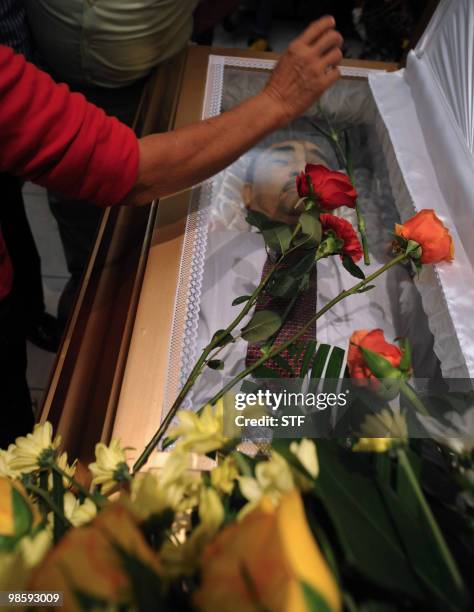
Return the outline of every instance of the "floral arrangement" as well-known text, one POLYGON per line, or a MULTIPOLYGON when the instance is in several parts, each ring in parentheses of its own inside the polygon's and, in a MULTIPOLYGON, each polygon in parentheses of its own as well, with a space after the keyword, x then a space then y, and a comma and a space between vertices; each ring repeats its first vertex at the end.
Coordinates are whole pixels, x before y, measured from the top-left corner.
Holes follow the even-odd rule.
MULTIPOLYGON (((70 462, 49 422, 36 426, 34 431, 0 452, 0 590, 62 591, 66 610, 198 610, 206 612, 338 612, 389 612, 393 610, 468 610, 471 602, 466 580, 472 566, 474 440, 464 434, 473 430, 474 407, 460 415, 455 406, 444 417, 450 426, 441 428, 410 385, 411 355, 408 341, 388 342, 382 330, 355 330, 348 344, 348 372, 354 383, 363 387, 381 407, 363 419, 358 436, 336 440, 274 440, 264 451, 243 452, 240 432, 224 434, 224 395, 250 374, 256 377, 269 360, 281 357, 284 350, 296 346, 305 330, 339 301, 369 290, 378 277, 399 263, 421 266, 453 260, 453 241, 447 229, 432 210, 423 210, 394 230, 391 259, 367 277, 357 264, 367 254, 363 215, 357 211, 359 236, 350 223, 332 213, 342 206, 357 208, 357 193, 351 179, 350 157, 332 131, 327 134, 345 156, 347 174, 308 164, 298 178, 298 221, 293 227, 250 211, 248 221, 258 228, 273 259, 271 270, 252 294, 235 298, 240 312, 225 330, 218 330, 203 351, 171 409, 156 434, 131 467, 131 449, 122 448, 118 441, 96 444, 95 460, 86 468, 70 462), (275 339, 297 296, 306 290, 312 266, 332 255, 358 280, 316 312, 292 338, 277 345, 275 339), (182 403, 205 367, 225 368, 219 354, 223 348, 242 339, 259 343, 261 358, 238 374, 195 414, 181 409, 182 403), (262 294, 289 300, 283 316, 271 310, 256 310, 244 327, 237 329, 262 294), (432 438, 424 440, 409 440, 408 404, 432 438), (170 447, 161 469, 142 470, 159 444, 170 447), (202 472, 190 469, 195 455, 213 459, 213 468, 202 472)), ((303 376, 315 366, 315 345, 303 345, 303 376)))

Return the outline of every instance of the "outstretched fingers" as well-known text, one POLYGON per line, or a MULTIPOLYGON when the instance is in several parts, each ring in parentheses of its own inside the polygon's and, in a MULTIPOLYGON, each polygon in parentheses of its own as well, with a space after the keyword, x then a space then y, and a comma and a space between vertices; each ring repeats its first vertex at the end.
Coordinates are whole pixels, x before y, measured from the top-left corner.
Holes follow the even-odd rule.
POLYGON ((306 29, 298 38, 297 40, 309 46, 310 46, 326 32, 326 31, 334 29, 335 25, 335 19, 331 16, 326 16, 311 23, 306 29))

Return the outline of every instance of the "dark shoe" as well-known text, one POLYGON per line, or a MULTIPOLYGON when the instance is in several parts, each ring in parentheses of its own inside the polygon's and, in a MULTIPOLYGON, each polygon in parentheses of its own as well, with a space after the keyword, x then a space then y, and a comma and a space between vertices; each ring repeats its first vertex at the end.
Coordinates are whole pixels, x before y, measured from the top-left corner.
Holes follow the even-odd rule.
POLYGON ((35 323, 31 325, 27 332, 27 339, 32 343, 44 350, 51 352, 57 352, 61 341, 62 332, 58 320, 53 316, 48 313, 44 312, 36 319, 35 323))

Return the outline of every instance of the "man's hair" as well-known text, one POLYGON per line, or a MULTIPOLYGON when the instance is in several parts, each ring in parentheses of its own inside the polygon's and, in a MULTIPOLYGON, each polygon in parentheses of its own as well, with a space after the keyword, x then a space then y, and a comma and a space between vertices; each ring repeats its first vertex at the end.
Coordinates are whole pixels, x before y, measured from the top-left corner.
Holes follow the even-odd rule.
POLYGON ((255 177, 255 167, 257 158, 269 147, 280 142, 292 140, 312 142, 319 145, 321 152, 321 157, 326 160, 332 156, 332 150, 326 139, 317 132, 311 122, 311 118, 307 117, 302 117, 293 121, 286 127, 278 130, 263 139, 253 148, 248 152, 243 155, 241 159, 245 157, 247 164, 244 179, 246 183, 252 184, 255 177))

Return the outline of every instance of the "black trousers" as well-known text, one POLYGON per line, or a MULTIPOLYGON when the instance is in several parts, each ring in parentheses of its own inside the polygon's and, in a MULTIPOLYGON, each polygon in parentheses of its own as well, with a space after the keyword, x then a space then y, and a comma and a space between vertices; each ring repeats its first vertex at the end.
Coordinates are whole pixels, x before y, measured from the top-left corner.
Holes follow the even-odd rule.
POLYGON ((19 178, 0 172, 0 225, 11 260, 14 271, 13 291, 15 295, 17 305, 21 310, 25 328, 29 327, 45 310, 40 257, 32 233, 26 214, 21 188, 22 184, 19 178))
POLYGON ((0 448, 5 448, 18 436, 31 432, 34 422, 31 400, 26 378, 27 357, 26 352, 26 330, 33 320, 44 311, 44 304, 40 260, 26 215, 21 190, 21 182, 15 177, 5 174, 0 174, 0 225, 12 263, 14 272, 13 290, 9 296, 0 302, 0 448))
POLYGON ((26 378, 27 357, 26 352, 26 341, 23 324, 19 319, 19 310, 12 295, 0 301, 0 448, 5 448, 14 441, 17 436, 24 435, 32 431, 34 420, 30 395, 26 378))

